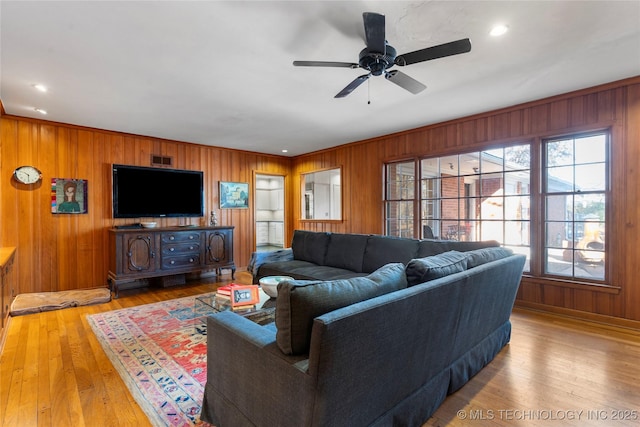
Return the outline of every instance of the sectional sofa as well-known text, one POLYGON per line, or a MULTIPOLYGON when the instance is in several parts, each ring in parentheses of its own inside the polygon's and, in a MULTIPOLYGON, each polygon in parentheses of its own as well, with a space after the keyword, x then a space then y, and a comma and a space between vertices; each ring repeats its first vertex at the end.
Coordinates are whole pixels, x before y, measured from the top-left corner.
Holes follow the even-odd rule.
MULTIPOLYGON (((279 283, 274 323, 262 326, 232 312, 217 313, 207 319, 207 375, 201 419, 217 426, 420 426, 428 419, 448 395, 456 391, 489 362, 510 341, 511 325, 509 319, 526 258, 489 243, 488 247, 461 251, 453 250, 400 262, 383 263, 382 257, 375 258, 383 264, 370 273, 363 271, 376 265, 370 259, 360 272, 343 268, 359 258, 343 251, 343 267, 331 266, 326 274, 341 274, 334 268, 352 271, 351 278, 294 280, 279 283)), ((267 263, 258 267, 259 272, 269 273, 277 271, 267 263)), ((389 259, 398 259, 399 251, 387 251, 389 259)), ((278 273, 295 274, 293 269, 277 269, 278 273)), ((319 264, 305 266, 316 272, 319 264)), ((310 270, 298 271, 302 275, 310 276, 310 270)), ((366 253, 369 237, 361 252, 366 253)))
POLYGON ((478 241, 466 242, 428 239, 420 240, 377 235, 348 234, 295 230, 290 248, 272 252, 254 252, 247 269, 253 274, 253 282, 257 284, 261 277, 279 275, 289 276, 298 279, 313 279, 330 280, 366 276, 387 263, 400 262, 406 265, 412 259, 435 255, 453 250, 466 251, 488 247, 499 247, 498 241, 478 241))

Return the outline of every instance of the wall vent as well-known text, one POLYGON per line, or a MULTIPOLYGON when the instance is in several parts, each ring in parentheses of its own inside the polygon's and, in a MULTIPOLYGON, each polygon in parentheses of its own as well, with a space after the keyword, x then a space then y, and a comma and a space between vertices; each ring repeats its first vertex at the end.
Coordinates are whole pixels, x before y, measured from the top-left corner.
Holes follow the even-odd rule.
POLYGON ((173 162, 172 157, 155 155, 151 155, 151 165, 154 166, 172 166, 173 162))

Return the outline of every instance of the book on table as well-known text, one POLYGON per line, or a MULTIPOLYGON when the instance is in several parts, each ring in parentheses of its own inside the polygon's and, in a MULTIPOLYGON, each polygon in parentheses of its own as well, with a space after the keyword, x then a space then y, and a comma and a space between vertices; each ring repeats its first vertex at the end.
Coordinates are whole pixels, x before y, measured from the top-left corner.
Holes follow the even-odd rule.
POLYGON ((216 304, 221 308, 230 308, 237 311, 255 308, 256 304, 260 302, 259 287, 255 285, 244 285, 233 283, 218 288, 215 297, 216 304))

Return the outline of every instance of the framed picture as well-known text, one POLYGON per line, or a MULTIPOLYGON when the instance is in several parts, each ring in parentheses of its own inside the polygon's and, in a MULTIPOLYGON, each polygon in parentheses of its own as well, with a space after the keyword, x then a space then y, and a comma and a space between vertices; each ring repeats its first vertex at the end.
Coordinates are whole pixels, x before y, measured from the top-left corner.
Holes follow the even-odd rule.
POLYGON ((243 307, 250 305, 255 305, 260 301, 259 292, 258 286, 254 285, 249 285, 245 286, 239 286, 231 288, 231 293, 230 297, 231 303, 232 308, 243 307))
POLYGON ((51 212, 55 214, 86 214, 88 211, 88 205, 87 190, 88 184, 87 180, 77 179, 71 179, 53 178, 51 181, 51 212))
POLYGON ((229 182, 224 182, 220 181, 220 195, 220 209, 229 208, 248 208, 249 183, 229 182))

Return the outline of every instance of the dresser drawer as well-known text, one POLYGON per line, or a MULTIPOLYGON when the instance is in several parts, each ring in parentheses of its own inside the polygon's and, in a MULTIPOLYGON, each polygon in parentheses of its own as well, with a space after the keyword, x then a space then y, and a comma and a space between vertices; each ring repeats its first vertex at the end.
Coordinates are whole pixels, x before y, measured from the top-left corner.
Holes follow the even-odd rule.
POLYGON ((200 232, 174 232, 170 233, 161 233, 161 241, 163 244, 170 243, 196 242, 200 241, 200 232))
POLYGON ((177 269, 182 268, 189 267, 200 264, 200 254, 193 254, 191 255, 174 256, 168 257, 163 257, 162 262, 161 269, 177 269))
POLYGON ((190 254, 199 255, 201 246, 199 242, 192 242, 190 243, 181 243, 163 244, 161 247, 161 251, 163 256, 174 256, 190 254))

